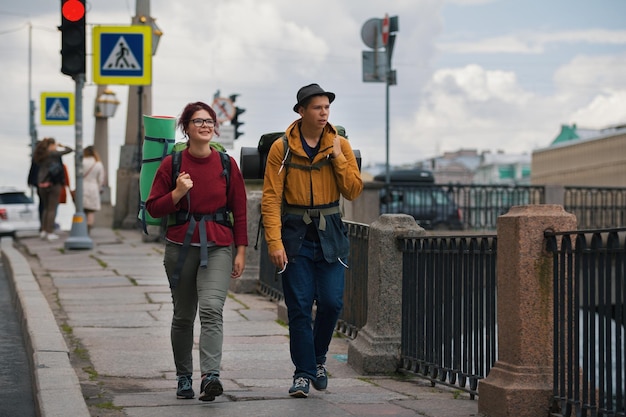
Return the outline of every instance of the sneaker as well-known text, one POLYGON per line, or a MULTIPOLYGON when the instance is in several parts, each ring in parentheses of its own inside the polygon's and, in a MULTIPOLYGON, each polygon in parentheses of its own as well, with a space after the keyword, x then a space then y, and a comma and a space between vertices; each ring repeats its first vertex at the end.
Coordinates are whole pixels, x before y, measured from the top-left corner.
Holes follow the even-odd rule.
POLYGON ((186 375, 178 376, 177 397, 179 399, 190 399, 194 398, 195 394, 192 388, 192 380, 191 376, 186 375))
POLYGON ((41 231, 40 233, 40 237, 43 241, 44 240, 47 238, 47 232, 43 231, 41 231))
POLYGON ((201 385, 201 392, 199 396, 199 400, 204 401, 214 401, 216 397, 222 395, 223 391, 223 387, 219 379, 218 375, 211 374, 203 378, 201 385))
POLYGON ((315 389, 321 391, 326 389, 328 384, 328 379, 326 365, 324 364, 317 364, 316 376, 316 380, 312 381, 312 384, 315 389))
POLYGON ((49 233, 47 236, 47 240, 49 241, 53 241, 59 239, 59 235, 58 235, 54 233, 49 233))
POLYGON ((289 395, 296 398, 304 398, 308 397, 310 380, 304 377, 298 377, 294 379, 293 386, 289 389, 289 395))

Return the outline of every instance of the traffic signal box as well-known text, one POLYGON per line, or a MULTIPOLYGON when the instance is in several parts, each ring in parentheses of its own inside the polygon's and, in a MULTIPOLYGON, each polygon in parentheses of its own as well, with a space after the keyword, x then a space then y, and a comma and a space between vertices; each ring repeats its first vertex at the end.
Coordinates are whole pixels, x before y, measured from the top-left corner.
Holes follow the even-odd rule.
POLYGON ((231 122, 234 127, 234 139, 236 139, 240 137, 244 133, 239 131, 240 126, 244 124, 244 123, 239 121, 238 119, 239 115, 245 112, 245 109, 238 107, 236 107, 236 111, 234 116, 231 122))
POLYGON ((59 29, 62 34, 62 40, 61 49, 62 61, 61 72, 72 77, 79 74, 86 72, 86 47, 85 24, 86 17, 85 0, 61 0, 61 9, 62 21, 59 29))

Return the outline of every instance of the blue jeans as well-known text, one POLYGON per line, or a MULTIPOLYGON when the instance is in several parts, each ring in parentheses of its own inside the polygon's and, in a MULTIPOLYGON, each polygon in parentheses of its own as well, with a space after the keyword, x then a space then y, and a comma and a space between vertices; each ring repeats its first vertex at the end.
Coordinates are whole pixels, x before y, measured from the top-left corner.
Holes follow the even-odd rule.
POLYGON ((329 345, 332 339, 338 318, 343 306, 344 278, 344 266, 339 262, 328 263, 324 258, 319 242, 304 241, 296 258, 290 262, 282 275, 283 291, 288 312, 290 341, 290 350, 292 361, 295 366, 294 378, 305 377, 316 380, 316 365, 325 363, 329 345), (312 327, 312 308, 315 299, 317 306, 315 322, 312 327))

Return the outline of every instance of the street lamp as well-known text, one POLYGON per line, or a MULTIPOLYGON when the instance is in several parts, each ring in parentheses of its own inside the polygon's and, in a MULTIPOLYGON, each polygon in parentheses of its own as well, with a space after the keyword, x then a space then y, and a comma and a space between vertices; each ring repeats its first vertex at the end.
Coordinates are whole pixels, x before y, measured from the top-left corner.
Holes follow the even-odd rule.
POLYGON ((151 24, 152 30, 152 55, 154 56, 156 53, 157 48, 160 38, 163 34, 163 33, 158 26, 157 27, 155 20, 157 19, 152 18, 151 24))
POLYGON ((108 118, 113 117, 120 103, 117 99, 114 92, 108 89, 106 89, 96 100, 94 111, 94 116, 98 118, 108 118))

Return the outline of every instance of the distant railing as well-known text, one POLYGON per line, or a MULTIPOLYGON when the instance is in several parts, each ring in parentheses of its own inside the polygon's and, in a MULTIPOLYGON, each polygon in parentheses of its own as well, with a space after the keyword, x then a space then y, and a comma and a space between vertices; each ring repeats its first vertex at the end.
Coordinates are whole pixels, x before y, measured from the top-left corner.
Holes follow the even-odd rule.
POLYGON ((517 205, 544 204, 548 203, 563 205, 566 211, 576 215, 579 229, 593 229, 626 226, 626 187, 602 187, 568 186, 560 188, 561 195, 552 197, 555 201, 546 201, 546 185, 491 185, 469 184, 437 184, 403 185, 390 184, 389 192, 384 188, 380 190, 380 214, 389 213, 400 213, 412 215, 420 225, 426 229, 441 230, 496 231, 498 217, 508 212, 510 208, 517 205))
POLYGON ((626 228, 612 230, 578 231, 556 233, 546 232, 546 249, 553 253, 554 307, 554 371, 552 416, 559 417, 582 416, 626 416, 626 305, 626 228))
POLYGON ((474 397, 477 393, 478 381, 486 376, 496 361, 497 349, 496 300, 496 262, 497 240, 495 235, 488 236, 407 238, 401 239, 403 255, 402 296, 401 370, 417 374, 433 382, 451 386, 467 391, 474 397))
POLYGON ((507 185, 449 185, 443 187, 451 194, 461 210, 463 217, 464 229, 477 231, 486 230, 495 230, 497 226, 497 218, 508 211, 512 206, 545 203, 545 186, 507 185))
POLYGON ((593 229, 622 227, 626 227, 626 188, 596 187, 577 187, 565 186, 564 207, 566 211, 575 215, 578 222, 578 228, 583 229, 593 229))
POLYGON ((506 213, 514 205, 541 204, 545 203, 545 191, 543 186, 450 184, 405 185, 390 184, 388 192, 385 188, 380 190, 381 203, 380 208, 380 213, 399 213, 408 214, 414 217, 419 225, 428 230, 451 230, 490 231, 496 229, 498 216, 506 213))

